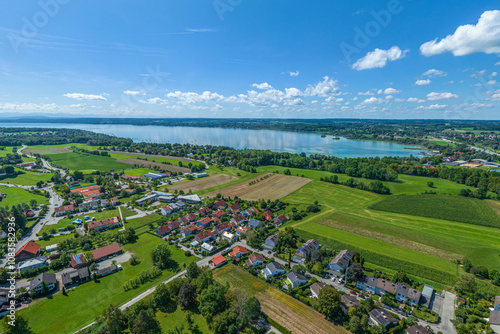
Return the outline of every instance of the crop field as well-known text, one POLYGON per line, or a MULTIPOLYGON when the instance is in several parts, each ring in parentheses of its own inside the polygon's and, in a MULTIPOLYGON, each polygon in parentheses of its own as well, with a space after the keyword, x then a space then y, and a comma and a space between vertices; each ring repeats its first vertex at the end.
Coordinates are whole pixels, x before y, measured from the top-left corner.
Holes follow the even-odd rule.
POLYGON ((18 168, 15 168, 16 171, 22 173, 15 176, 10 176, 4 177, 0 179, 0 183, 14 184, 18 185, 29 186, 35 186, 40 180, 46 183, 50 181, 53 175, 52 173, 32 172, 25 171, 18 168))
POLYGON ((127 164, 119 162, 112 158, 108 157, 89 154, 90 155, 85 155, 77 153, 59 153, 57 154, 52 154, 50 157, 52 162, 56 165, 73 170, 98 170, 102 171, 119 170, 131 167, 127 164))
POLYGON ((183 182, 176 184, 167 187, 169 192, 172 192, 176 190, 182 190, 185 192, 189 191, 196 192, 210 188, 219 186, 239 179, 236 177, 224 174, 218 174, 216 175, 202 178, 191 181, 183 182))
POLYGON ((190 169, 185 167, 181 167, 174 165, 165 164, 160 162, 156 162, 144 160, 142 160, 135 158, 126 158, 124 159, 118 160, 118 164, 119 163, 126 166, 121 168, 130 168, 130 165, 135 166, 139 166, 143 167, 152 168, 156 166, 160 168, 160 170, 164 170, 174 172, 188 173, 191 171, 190 169))
MULTIPOLYGON (((41 333, 61 334, 72 333, 91 322, 98 316, 111 304, 121 305, 144 291, 175 274, 175 270, 164 270, 162 275, 142 285, 137 289, 126 291, 122 287, 125 282, 139 275, 139 273, 152 267, 150 252, 159 244, 165 242, 157 237, 146 233, 141 235, 135 243, 123 246, 123 250, 135 253, 142 260, 138 265, 132 266, 127 263, 122 264, 123 270, 111 275, 99 279, 98 283, 91 281, 83 284, 69 291, 67 296, 63 296, 60 290, 50 298, 42 298, 32 302, 28 308, 18 311, 20 315, 27 317, 30 321, 30 326, 36 334, 41 333), (53 321, 56 314, 57 321, 53 321)), ((184 252, 174 247, 170 247, 173 260, 177 262, 180 268, 185 263, 196 261, 197 257, 185 257, 184 252)))
POLYGON ((306 178, 276 174, 267 173, 262 175, 241 183, 234 185, 206 194, 209 197, 214 197, 217 193, 221 193, 225 197, 232 197, 236 196, 248 200, 268 199, 273 200, 281 198, 299 189, 313 180, 306 178))
POLYGON ((31 199, 35 199, 39 205, 48 203, 48 199, 43 196, 39 195, 33 194, 26 190, 18 187, 6 187, 0 186, 0 193, 8 195, 0 201, 0 206, 7 206, 11 207, 18 204, 25 203, 29 205, 31 199))
POLYGON ((321 334, 334 333, 350 333, 341 326, 337 326, 326 320, 324 316, 310 307, 288 295, 272 287, 263 281, 253 276, 239 267, 231 265, 227 265, 214 271, 214 278, 222 284, 229 283, 232 288, 241 289, 254 296, 260 301, 263 312, 275 321, 293 333, 317 333, 321 334))
POLYGON ((486 201, 458 196, 436 195, 428 195, 423 194, 419 195, 405 195, 391 196, 370 206, 371 209, 396 213, 435 218, 486 226, 500 228, 500 217, 486 201))
MULTIPOLYGON (((303 238, 316 238, 324 245, 337 250, 347 248, 362 252, 367 262, 394 270, 403 270, 412 275, 449 284, 457 272, 456 266, 452 263, 453 259, 468 257, 476 267, 483 265, 491 269, 500 267, 500 229, 428 217, 408 215, 369 209, 372 205, 382 200, 394 197, 381 195, 319 181, 313 181, 282 199, 292 204, 301 203, 311 203, 317 199, 324 209, 319 213, 308 217, 303 220, 284 225, 293 226, 303 238)), ((490 211, 496 211, 487 205, 490 201, 483 201, 481 205, 486 205, 490 211)), ((492 201, 497 211, 500 207, 497 201, 492 201)), ((451 198, 461 199, 457 196, 444 196, 451 198)), ((411 201, 406 204, 411 206, 411 201)))
POLYGON ((71 149, 71 145, 60 146, 58 145, 53 147, 48 146, 41 148, 39 148, 29 147, 23 150, 23 153, 30 155, 38 154, 41 155, 48 155, 64 153, 69 153, 73 152, 71 149))

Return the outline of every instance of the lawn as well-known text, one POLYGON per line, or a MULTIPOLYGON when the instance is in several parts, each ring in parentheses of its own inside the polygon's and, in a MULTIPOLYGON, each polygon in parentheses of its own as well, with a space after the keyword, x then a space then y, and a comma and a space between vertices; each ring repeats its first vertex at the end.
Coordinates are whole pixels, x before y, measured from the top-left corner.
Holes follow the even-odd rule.
POLYGON ((11 146, 7 146, 7 147, 4 148, 6 149, 0 150, 0 157, 4 157, 8 154, 13 154, 13 148, 15 148, 11 146))
POLYGON ((119 162, 112 158, 98 155, 94 155, 90 154, 86 155, 77 153, 59 153, 50 155, 51 162, 58 166, 72 170, 95 170, 104 171, 119 170, 123 169, 130 168, 130 165, 123 163, 119 162))
POLYGON ((40 195, 33 194, 26 190, 18 187, 4 187, 0 186, 0 193, 8 195, 0 201, 0 206, 7 206, 11 207, 14 205, 23 203, 30 204, 31 199, 35 199, 37 201, 38 205, 43 204, 48 204, 48 198, 40 195))
POLYGON ((116 160, 120 160, 130 158, 136 158, 147 159, 147 161, 163 163, 164 162, 168 163, 175 166, 179 166, 180 161, 183 167, 188 167, 189 163, 193 165, 198 165, 205 166, 202 162, 192 160, 188 160, 184 158, 168 157, 159 156, 155 155, 137 154, 116 153, 114 152, 108 151, 109 155, 116 160))
POLYGON ((155 173, 159 172, 154 170, 146 168, 133 168, 131 169, 127 169, 123 171, 124 173, 124 174, 132 176, 143 176, 143 175, 151 172, 155 173))
MULTIPOLYGON (((150 230, 149 229, 149 224, 153 223, 152 224, 156 227, 156 222, 157 222, 163 218, 165 218, 163 216, 155 213, 154 213, 147 216, 139 218, 129 219, 131 220, 126 220, 125 227, 127 229, 132 228, 135 230, 136 234, 150 230)), ((113 231, 117 231, 115 230, 110 230, 113 231)))
MULTIPOLYGON (((123 283, 139 275, 139 273, 151 267, 152 263, 149 253, 163 240, 147 233, 140 236, 135 244, 128 244, 123 247, 124 251, 134 252, 142 262, 134 267, 128 264, 122 264, 123 271, 101 278, 99 283, 90 282, 83 284, 72 290, 68 291, 68 296, 63 296, 59 290, 51 299, 45 298, 36 301, 27 308, 17 312, 29 319, 30 325, 35 333, 48 333, 55 334, 72 333, 91 322, 105 310, 111 303, 121 305, 151 287, 175 274, 174 270, 164 270, 161 276, 140 286, 136 290, 124 291, 123 283)), ((181 268, 183 263, 187 264, 198 259, 195 257, 185 257, 184 252, 174 247, 170 247, 174 259, 181 268)))
POLYGON ((455 221, 485 226, 500 228, 500 217, 487 202, 476 199, 459 196, 439 195, 427 195, 422 194, 418 195, 401 195, 388 197, 370 206, 371 209, 403 214, 428 217, 455 221))
POLYGON ((13 184, 27 186, 35 186, 39 181, 43 181, 45 183, 49 183, 53 175, 52 173, 32 172, 22 170, 18 168, 15 168, 16 172, 21 173, 15 176, 8 176, 1 179, 0 180, 1 183, 13 184))
MULTIPOLYGON (((64 218, 59 220, 57 224, 45 225, 39 233, 40 235, 44 232, 49 233, 51 229, 55 229, 56 231, 60 228, 70 225, 72 221, 79 218, 83 220, 84 216, 89 216, 89 222, 94 216, 96 220, 101 220, 117 216, 120 218, 120 214, 117 208, 112 210, 103 210, 102 212, 86 213, 81 214, 73 216, 73 218, 64 218)), ((124 218, 132 216, 136 214, 136 213, 124 207, 119 207, 121 208, 121 212, 124 218)))
MULTIPOLYGON (((180 307, 176 305, 175 311, 169 313, 165 313, 161 311, 157 311, 156 316, 157 319, 160 323, 161 327, 165 333, 176 328, 181 328, 182 326, 187 330, 187 322, 186 318, 189 311, 184 310, 180 307)), ((193 324, 199 331, 198 333, 213 333, 208 327, 206 320, 202 315, 197 312, 191 312, 191 319, 193 320, 193 324)), ((194 330, 193 333, 196 333, 194 330)))
POLYGON ((264 281, 257 278, 239 267, 232 265, 227 265, 215 271, 214 278, 222 284, 229 283, 232 288, 236 289, 240 289, 257 298, 260 302, 264 313, 279 324, 291 331, 293 333, 316 333, 320 334, 335 333, 350 333, 341 326, 337 326, 326 320, 324 316, 301 302, 269 285, 264 281))

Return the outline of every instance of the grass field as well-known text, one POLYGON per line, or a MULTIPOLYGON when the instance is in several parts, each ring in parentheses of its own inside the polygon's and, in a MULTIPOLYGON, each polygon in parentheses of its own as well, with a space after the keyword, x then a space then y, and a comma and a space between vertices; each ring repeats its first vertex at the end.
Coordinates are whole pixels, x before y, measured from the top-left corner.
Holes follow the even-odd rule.
POLYGON ((171 164, 175 166, 179 166, 179 161, 181 161, 183 166, 187 166, 190 162, 193 165, 199 165, 203 166, 205 165, 201 162, 196 161, 181 157, 166 156, 156 155, 151 155, 140 153, 123 152, 119 153, 108 151, 110 156, 118 160, 130 158, 134 158, 139 157, 148 159, 148 161, 157 162, 166 162, 171 164))
POLYGON ((145 174, 152 172, 158 172, 156 171, 151 169, 145 168, 133 168, 129 169, 123 170, 124 174, 131 176, 141 176, 141 177, 145 174))
POLYGON ((131 165, 134 166, 148 167, 152 168, 156 166, 161 170, 169 171, 174 172, 188 173, 192 170, 186 167, 180 167, 176 165, 164 164, 160 162, 157 162, 142 160, 135 158, 127 158, 125 159, 121 159, 117 161, 120 163, 127 164, 129 168, 131 165))
POLYGON ((28 191, 21 188, 15 187, 4 187, 0 186, 0 193, 8 195, 0 201, 0 206, 7 206, 11 207, 17 204, 25 203, 29 205, 31 199, 35 199, 37 201, 38 205, 43 204, 48 204, 48 199, 43 196, 33 194, 28 191))
MULTIPOLYGON (((165 241, 147 233, 140 236, 135 244, 128 244, 123 247, 124 251, 134 252, 142 262, 134 267, 126 263, 122 264, 123 270, 117 273, 101 278, 99 283, 90 282, 83 284, 72 290, 68 291, 68 296, 63 296, 60 291, 50 298, 45 298, 35 301, 27 308, 17 312, 29 319, 30 325, 35 333, 44 334, 44 333, 59 334, 72 333, 91 322, 105 310, 111 303, 120 305, 160 282, 174 275, 175 271, 169 270, 163 271, 161 276, 140 286, 134 290, 126 291, 122 288, 123 283, 138 275, 143 271, 152 267, 150 253, 158 244, 165 241)), ((174 259, 181 267, 183 263, 187 264, 198 259, 195 257, 185 257, 184 252, 174 247, 170 247, 174 259)))
POLYGON ((370 209, 411 215, 428 217, 455 221, 485 226, 500 228, 500 217, 490 205, 486 201, 458 196, 436 195, 401 195, 388 197, 372 205, 370 209))
POLYGON ((90 155, 85 155, 77 153, 59 153, 50 155, 51 161, 55 164, 62 167, 67 168, 71 170, 98 170, 103 171, 118 170, 123 169, 130 168, 130 165, 116 161, 115 159, 108 157, 89 154, 90 155))
POLYGON ((229 283, 232 288, 244 290, 250 295, 257 297, 260 302, 262 307, 262 311, 272 319, 293 333, 316 333, 320 334, 335 333, 350 333, 341 326, 337 326, 326 320, 324 316, 308 306, 288 295, 274 288, 240 268, 232 265, 227 265, 215 271, 214 278, 222 284, 229 283))
POLYGON ((13 154, 13 147, 11 146, 6 146, 4 150, 0 150, 0 157, 4 157, 8 154, 13 154))
MULTIPOLYGON (((174 312, 169 313, 165 313, 161 311, 157 311, 156 316, 164 333, 175 328, 181 328, 183 325, 186 330, 187 326, 187 317, 188 311, 183 310, 181 307, 177 306, 174 312)), ((197 312, 191 312, 191 318, 193 321, 193 325, 197 328, 199 332, 192 331, 194 333, 213 333, 208 327, 207 321, 202 315, 197 312)))
POLYGON ((190 189, 192 192, 196 192, 207 189, 223 185, 236 180, 239 178, 225 174, 218 174, 212 176, 206 177, 199 179, 178 183, 167 187, 169 192, 173 192, 176 190, 182 190, 187 193, 190 189))
POLYGON ((368 262, 398 271, 398 262, 402 265, 412 263, 419 266, 413 269, 408 265, 411 274, 429 279, 435 279, 432 271, 436 270, 447 275, 456 274, 456 267, 450 260, 463 257, 469 257, 474 265, 484 265, 490 268, 497 268, 500 264, 500 229, 426 217, 405 215, 368 209, 371 205, 387 197, 339 185, 335 185, 317 181, 313 181, 283 199, 291 203, 310 203, 317 199, 324 208, 320 213, 289 225, 295 226, 299 233, 306 237, 317 237, 321 243, 325 242, 337 250, 342 247, 346 247, 365 252, 368 262), (427 274, 425 268, 430 270, 427 274))
MULTIPOLYGON (((83 220, 84 216, 89 216, 89 222, 94 216, 96 220, 101 220, 117 216, 120 218, 120 214, 117 208, 112 210, 104 210, 101 212, 85 213, 73 216, 71 219, 67 218, 63 218, 59 220, 57 224, 48 225, 44 225, 39 234, 42 234, 43 232, 50 233, 49 231, 52 229, 58 230, 60 228, 70 225, 72 221, 79 218, 83 220)), ((136 213, 124 207, 120 207, 123 218, 135 215, 136 213)))
POLYGON ((23 173, 15 176, 16 177, 8 176, 1 179, 0 178, 0 182, 3 183, 14 184, 28 186, 36 186, 37 182, 42 181, 45 183, 50 182, 53 175, 52 173, 31 172, 22 170, 18 168, 15 168, 16 171, 21 173, 23 173))
POLYGON ((236 196, 248 200, 268 199, 273 200, 281 198, 295 191, 311 181, 310 179, 300 177, 266 173, 266 174, 251 179, 247 182, 243 182, 215 191, 205 194, 209 197, 213 197, 220 193, 225 197, 232 197, 236 196))

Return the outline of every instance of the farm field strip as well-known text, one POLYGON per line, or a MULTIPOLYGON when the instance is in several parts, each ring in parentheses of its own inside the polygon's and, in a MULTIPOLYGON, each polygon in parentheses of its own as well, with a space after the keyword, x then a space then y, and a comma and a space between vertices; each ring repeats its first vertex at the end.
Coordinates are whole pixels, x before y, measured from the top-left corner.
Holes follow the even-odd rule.
POLYGON ((217 193, 221 193, 225 197, 232 197, 237 196, 241 198, 249 200, 268 199, 274 200, 285 196, 299 189, 303 186, 312 181, 311 179, 277 174, 267 173, 247 181, 234 185, 206 194, 209 197, 214 197, 217 193), (254 183, 251 185, 248 183, 254 183))
POLYGON ((176 190, 182 190, 185 192, 191 190, 192 192, 196 192, 218 186, 226 184, 230 182, 238 180, 239 178, 225 174, 217 174, 212 176, 202 178, 191 181, 183 182, 169 186, 167 187, 170 193, 176 190))

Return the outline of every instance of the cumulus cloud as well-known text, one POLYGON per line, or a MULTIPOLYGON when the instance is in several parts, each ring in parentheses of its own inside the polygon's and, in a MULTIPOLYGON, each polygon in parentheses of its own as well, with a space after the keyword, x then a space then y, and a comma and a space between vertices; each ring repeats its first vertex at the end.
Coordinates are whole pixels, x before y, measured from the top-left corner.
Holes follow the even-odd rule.
POLYGON ((417 80, 415 83, 415 85, 420 86, 428 85, 432 82, 431 81, 430 79, 423 79, 421 80, 417 80))
POLYGON ((458 95, 450 93, 451 92, 444 92, 440 93, 436 92, 432 92, 428 94, 427 95, 427 99, 430 101, 438 100, 443 99, 458 98, 458 95))
POLYGON ((252 86, 258 88, 256 89, 267 90, 274 88, 271 85, 266 82, 259 84, 252 84, 252 86))
POLYGON ((487 99, 491 101, 500 101, 500 90, 495 90, 497 91, 493 92, 492 96, 491 96, 488 98, 487 99))
POLYGON ((338 82, 326 76, 325 76, 322 81, 313 86, 314 85, 309 85, 305 91, 305 95, 308 96, 316 96, 325 97, 330 95, 334 95, 339 93, 339 88, 337 83, 338 82))
POLYGON ((363 70, 377 68, 382 68, 386 66, 387 62, 392 61, 398 60, 404 58, 406 54, 410 50, 401 50, 398 46, 394 46, 387 50, 384 50, 376 48, 374 51, 366 53, 368 54, 357 61, 352 66, 353 69, 359 70, 363 70))
POLYGON ((420 106, 416 109, 432 110, 443 109, 447 107, 448 107, 448 105, 444 105, 434 104, 435 105, 425 106, 420 106))
POLYGON ((298 70, 294 72, 288 72, 290 76, 295 77, 299 75, 299 71, 298 70))
POLYGON ((358 92, 358 95, 366 96, 369 95, 374 95, 373 91, 370 90, 366 92, 358 92))
POLYGON ((176 92, 171 92, 167 94, 167 98, 177 99, 184 103, 188 104, 197 103, 205 103, 211 101, 220 101, 224 99, 224 96, 217 93, 213 93, 209 91, 206 91, 201 94, 196 93, 192 92, 188 92, 174 91, 176 92))
POLYGON ((125 90, 123 93, 126 95, 136 96, 141 95, 145 95, 140 91, 135 91, 129 90, 125 90))
POLYGON ((500 54, 500 10, 484 11, 476 25, 470 24, 459 26, 453 34, 447 36, 439 41, 437 39, 422 44, 420 48, 421 53, 425 56, 431 56, 447 52, 451 52, 455 56, 462 56, 480 52, 488 54, 500 54))
POLYGON ((384 90, 384 94, 389 95, 401 93, 401 91, 399 90, 397 90, 393 88, 388 88, 384 90))
POLYGON ((447 73, 443 71, 435 69, 430 69, 428 70, 422 74, 422 76, 435 77, 442 77, 447 75, 447 73))
POLYGON ((361 103, 366 104, 370 104, 381 103, 383 100, 379 98, 373 97, 369 97, 371 98, 366 99, 361 103))
POLYGON ((106 101, 106 99, 103 95, 105 94, 98 95, 92 94, 72 93, 66 93, 68 94, 64 94, 64 96, 70 98, 80 100, 85 100, 102 101, 106 101))
POLYGON ((407 102, 414 102, 421 103, 425 102, 425 100, 413 97, 411 97, 407 99, 407 102))
POLYGON ((167 102, 167 100, 162 99, 158 97, 154 97, 156 98, 152 98, 145 100, 139 100, 140 103, 147 104, 166 104, 167 102))

